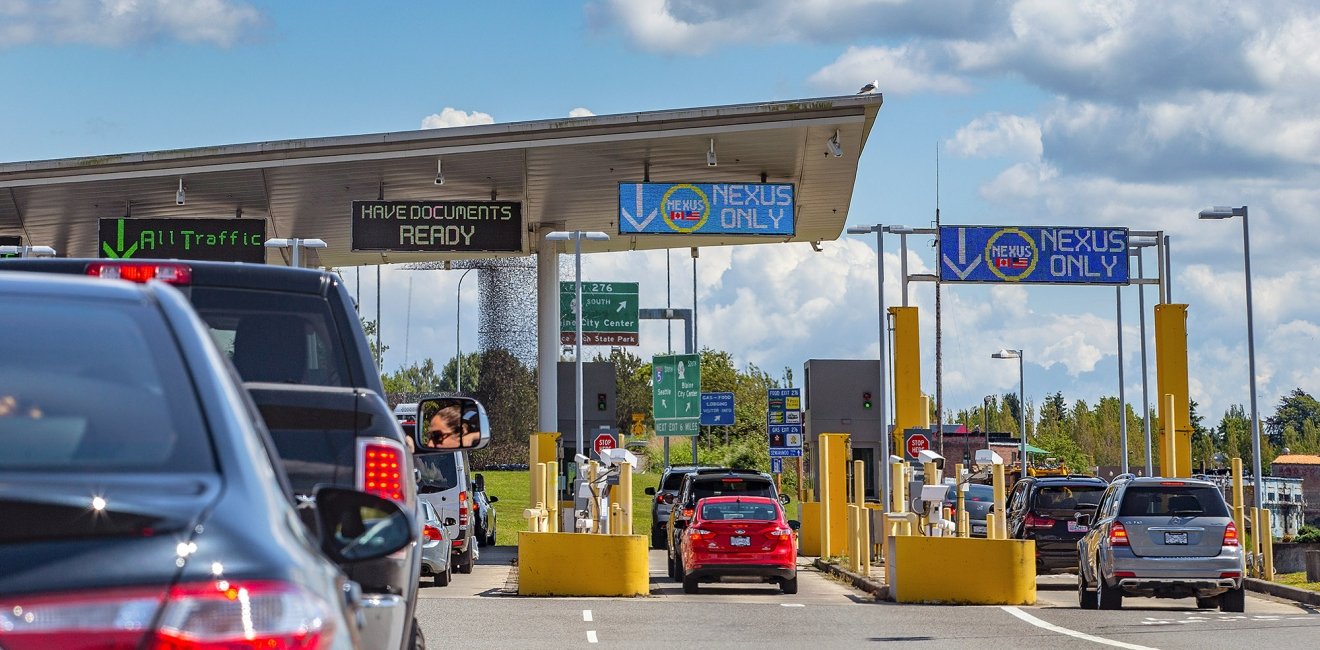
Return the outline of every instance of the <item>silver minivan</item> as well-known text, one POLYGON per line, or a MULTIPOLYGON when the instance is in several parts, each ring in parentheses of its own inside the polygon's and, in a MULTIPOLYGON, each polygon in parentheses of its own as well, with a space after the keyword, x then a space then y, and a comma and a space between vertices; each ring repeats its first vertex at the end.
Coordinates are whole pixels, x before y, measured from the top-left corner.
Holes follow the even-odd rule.
MULTIPOLYGON (((475 532, 476 527, 474 502, 466 452, 455 451, 447 453, 433 453, 415 457, 414 463, 417 473, 417 489, 419 499, 430 503, 445 523, 446 535, 451 545, 453 572, 464 574, 471 573, 479 552, 475 532), (447 524, 452 519, 455 523, 447 524)), ((396 405, 394 412, 407 437, 413 437, 416 425, 417 403, 396 405)))
POLYGON ((1196 598, 1198 608, 1217 607, 1226 612, 1244 611, 1243 558, 1237 530, 1224 499, 1214 484, 1201 480, 1180 478, 1138 477, 1128 474, 1115 478, 1101 498, 1092 523, 1090 514, 1078 514, 1079 524, 1091 526, 1088 532, 1078 543, 1079 561, 1078 590, 1081 608, 1120 609, 1125 596, 1165 598, 1196 598))

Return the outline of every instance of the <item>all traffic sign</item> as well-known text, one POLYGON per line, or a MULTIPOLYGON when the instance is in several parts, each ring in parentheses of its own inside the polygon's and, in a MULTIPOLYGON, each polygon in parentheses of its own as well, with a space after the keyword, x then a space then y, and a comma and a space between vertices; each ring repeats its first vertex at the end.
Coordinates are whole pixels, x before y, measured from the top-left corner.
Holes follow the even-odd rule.
POLYGON ((910 459, 917 459, 919 452, 930 449, 930 440, 924 433, 914 433, 906 440, 906 448, 907 454, 910 459))
POLYGON ((593 448, 597 455, 599 455, 603 452, 615 448, 616 444, 615 439, 612 435, 605 433, 601 433, 594 439, 593 448))

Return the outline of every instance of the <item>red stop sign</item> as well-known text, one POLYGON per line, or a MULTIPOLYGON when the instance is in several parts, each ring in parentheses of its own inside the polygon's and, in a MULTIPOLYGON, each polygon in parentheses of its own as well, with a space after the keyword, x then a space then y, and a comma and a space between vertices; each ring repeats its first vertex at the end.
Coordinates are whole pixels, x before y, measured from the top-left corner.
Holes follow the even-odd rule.
POLYGON ((906 446, 907 453, 909 457, 916 458, 920 452, 930 448, 930 440, 925 434, 913 434, 907 441, 906 446))
POLYGON ((606 450, 612 449, 616 446, 614 437, 609 434, 602 433, 595 438, 593 444, 593 448, 596 453, 599 454, 606 450))

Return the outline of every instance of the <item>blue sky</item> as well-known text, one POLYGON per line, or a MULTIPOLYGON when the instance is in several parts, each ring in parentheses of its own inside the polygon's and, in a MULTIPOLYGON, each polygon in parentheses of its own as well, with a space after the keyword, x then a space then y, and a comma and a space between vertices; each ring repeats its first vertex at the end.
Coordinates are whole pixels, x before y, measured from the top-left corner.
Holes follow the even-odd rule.
MULTIPOLYGON (((1095 225, 1167 230, 1173 239, 1173 300, 1188 303, 1192 395, 1211 422, 1248 395, 1240 222, 1197 222, 1196 211, 1211 204, 1251 205, 1258 376, 1264 414, 1290 389, 1320 391, 1315 349, 1320 332, 1315 224, 1320 223, 1320 118, 1312 110, 1320 93, 1320 10, 1283 2, 1102 2, 905 0, 656 0, 568 2, 268 2, 233 0, 0 0, 0 76, 7 84, 0 110, 0 156, 5 162, 272 140, 410 130, 428 125, 554 119, 579 109, 606 114, 846 94, 875 78, 886 98, 862 157, 849 223, 929 225, 935 208, 935 151, 940 150, 940 204, 945 224, 1095 225)), ((874 240, 845 238, 816 253, 801 245, 704 249, 697 274, 700 339, 778 375, 787 365, 800 377, 805 358, 875 358, 874 240)), ((1117 394, 1113 289, 946 287, 944 391, 947 409, 973 406, 986 394, 1016 390, 1016 368, 988 356, 999 347, 1025 348, 1028 400, 1061 390, 1069 401, 1117 394)), ((455 274, 384 269, 386 369, 428 356, 443 360, 453 353, 455 274)), ((664 305, 664 253, 591 255, 584 263, 589 280, 640 281, 647 306, 664 305)), ((1136 288, 1123 291, 1128 402, 1140 405, 1136 288)), ((933 291, 914 284, 913 300, 923 311, 923 385, 934 392, 933 291)), ((673 253, 673 305, 691 305, 691 262, 685 251, 673 253)), ((475 290, 464 291, 462 346, 476 348, 475 290)), ((924 273, 934 263, 928 240, 912 239, 911 271, 924 273)), ((897 301, 897 238, 886 243, 887 293, 897 301)), ((644 324, 640 354, 664 349, 664 326, 644 324)), ((374 275, 367 273, 361 299, 374 306, 374 275)))

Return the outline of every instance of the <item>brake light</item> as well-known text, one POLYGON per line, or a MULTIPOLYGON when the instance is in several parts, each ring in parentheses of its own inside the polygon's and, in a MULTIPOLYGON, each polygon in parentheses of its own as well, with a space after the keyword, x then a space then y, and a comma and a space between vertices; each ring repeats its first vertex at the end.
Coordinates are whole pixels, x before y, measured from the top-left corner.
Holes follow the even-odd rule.
POLYGON ((690 530, 689 534, 692 541, 696 541, 709 540, 714 538, 714 533, 703 529, 695 528, 690 530))
POLYGON ((1116 521, 1110 526, 1108 539, 1110 546, 1130 546, 1127 531, 1121 522, 1116 521))
POLYGON ((92 262, 87 265, 86 270, 87 275, 95 277, 110 279, 121 279, 139 283, 144 283, 153 279, 177 285, 186 285, 191 283, 191 269, 187 265, 175 263, 132 263, 110 262, 92 262))
POLYGON ((1114 578, 1136 578, 1136 572, 1126 571, 1114 571, 1114 578))
POLYGON ((403 491, 404 449, 394 441, 379 439, 359 443, 359 478, 358 489, 406 505, 403 491))
POLYGON ((657 494, 656 497, 656 503, 664 503, 664 495, 662 494, 657 494))
POLYGON ((459 497, 459 525, 464 526, 468 525, 469 513, 469 494, 465 491, 461 491, 459 497))
POLYGON ((138 588, 9 598, 0 602, 0 626, 8 650, 25 650, 55 647, 146 647, 158 650, 192 650, 242 648, 302 650, 322 647, 333 635, 333 613, 319 596, 297 585, 274 581, 235 581, 218 580, 178 585, 171 588, 162 605, 162 595, 158 589, 138 588), (159 624, 153 632, 148 631, 159 608, 159 624))
POLYGON ((1222 546, 1227 547, 1238 547, 1239 545, 1238 531, 1234 522, 1230 520, 1225 528, 1222 546))
POLYGON ((1159 485, 1166 486, 1184 486, 1186 483, 1179 481, 1162 481, 1159 485))
POLYGON ((1226 571, 1221 573, 1219 577, 1222 578, 1241 578, 1241 571, 1226 571))
POLYGON ((728 477, 721 479, 723 483, 740 483, 744 482, 743 479, 734 477, 728 477))
POLYGON ((691 519, 694 514, 694 508, 684 508, 682 511, 683 518, 687 519, 691 519))
POLYGON ((1034 529, 1051 529, 1056 525, 1056 521, 1052 518, 1037 516, 1029 512, 1025 519, 1024 523, 1027 528, 1034 529))
POLYGON ((773 530, 769 531, 768 535, 772 537, 791 537, 795 532, 790 528, 778 528, 773 530))
POLYGON ((435 526, 426 525, 423 529, 423 534, 426 540, 433 541, 438 541, 443 539, 443 535, 441 530, 435 526))

